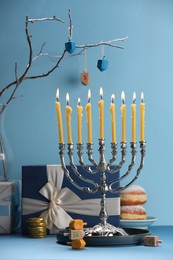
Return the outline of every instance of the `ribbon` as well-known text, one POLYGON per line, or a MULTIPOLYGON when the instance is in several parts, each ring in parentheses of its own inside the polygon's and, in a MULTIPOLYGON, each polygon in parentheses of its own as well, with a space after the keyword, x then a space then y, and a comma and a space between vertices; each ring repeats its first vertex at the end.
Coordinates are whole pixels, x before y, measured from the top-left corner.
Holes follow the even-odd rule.
POLYGON ((10 200, 11 203, 12 194, 13 196, 14 192, 14 183, 12 182, 1 182, 0 185, 0 201, 1 205, 2 203, 4 204, 5 202, 8 206, 10 200))
POLYGON ((15 197, 16 193, 15 192, 16 187, 16 183, 12 182, 1 182, 0 185, 0 234, 7 234, 11 233, 12 229, 12 224, 11 226, 12 218, 14 223, 14 217, 16 213, 17 209, 15 197))
MULTIPOLYGON (((47 223, 47 228, 51 229, 54 224, 59 229, 69 226, 69 222, 72 220, 71 216, 66 212, 87 215, 98 216, 100 211, 100 199, 90 199, 82 200, 72 191, 66 187, 65 188, 61 188, 64 176, 64 173, 60 166, 56 165, 47 165, 47 175, 48 181, 39 191, 40 194, 45 197, 48 201, 44 201, 33 199, 27 198, 23 198, 23 204, 22 202, 23 207, 22 212, 23 210, 23 215, 33 214, 38 212, 43 211, 39 217, 44 217, 47 223)), ((108 215, 115 215, 119 214, 119 198, 109 198, 107 203, 107 207, 108 215)))

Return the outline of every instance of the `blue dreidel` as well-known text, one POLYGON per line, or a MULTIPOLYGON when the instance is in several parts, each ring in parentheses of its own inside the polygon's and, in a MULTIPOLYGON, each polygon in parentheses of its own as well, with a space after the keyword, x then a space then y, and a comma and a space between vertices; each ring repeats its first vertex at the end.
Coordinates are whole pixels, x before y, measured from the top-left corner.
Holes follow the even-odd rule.
POLYGON ((70 53, 71 54, 76 50, 76 46, 75 42, 74 42, 70 40, 69 41, 65 43, 65 47, 66 51, 70 53))
POLYGON ((108 65, 108 60, 104 59, 106 58, 104 56, 103 58, 98 60, 97 64, 97 68, 101 71, 103 71, 107 69, 108 65))

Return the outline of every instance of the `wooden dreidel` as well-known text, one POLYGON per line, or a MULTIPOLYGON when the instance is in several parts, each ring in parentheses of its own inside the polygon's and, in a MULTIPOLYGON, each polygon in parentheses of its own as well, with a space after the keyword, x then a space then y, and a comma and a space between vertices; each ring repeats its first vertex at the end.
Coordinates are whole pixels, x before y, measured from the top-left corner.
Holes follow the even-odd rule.
POLYGON ((155 247, 159 245, 157 244, 164 242, 161 240, 159 240, 158 236, 145 236, 144 239, 144 244, 147 246, 155 247))
POLYGON ((81 83, 86 86, 89 85, 90 81, 89 75, 88 72, 83 71, 85 72, 81 73, 81 83))
POLYGON ((86 48, 84 48, 84 71, 85 72, 81 73, 81 83, 86 86, 89 85, 90 81, 89 74, 87 71, 87 65, 86 52, 86 48))
POLYGON ((82 230, 85 225, 87 225, 87 223, 85 222, 82 221, 84 220, 78 219, 74 220, 71 220, 69 224, 70 229, 75 230, 82 230))
POLYGON ((72 240, 71 242, 67 242, 67 244, 72 246, 72 249, 82 249, 84 246, 85 248, 86 242, 82 239, 78 240, 72 240))
POLYGON ((78 240, 82 239, 85 235, 85 232, 82 230, 72 230, 71 229, 69 238, 72 240, 78 240))

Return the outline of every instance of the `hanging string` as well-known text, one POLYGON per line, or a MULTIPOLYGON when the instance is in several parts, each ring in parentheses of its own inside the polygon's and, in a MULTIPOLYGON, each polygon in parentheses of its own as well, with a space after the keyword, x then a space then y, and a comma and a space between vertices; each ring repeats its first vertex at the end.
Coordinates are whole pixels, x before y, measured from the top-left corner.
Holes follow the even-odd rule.
POLYGON ((105 55, 104 54, 104 45, 101 45, 101 51, 102 59, 103 59, 105 55))
POLYGON ((73 27, 74 26, 68 28, 68 36, 71 41, 73 32, 73 27))
POLYGON ((84 48, 84 71, 86 74, 87 70, 87 61, 86 52, 86 48, 84 48))

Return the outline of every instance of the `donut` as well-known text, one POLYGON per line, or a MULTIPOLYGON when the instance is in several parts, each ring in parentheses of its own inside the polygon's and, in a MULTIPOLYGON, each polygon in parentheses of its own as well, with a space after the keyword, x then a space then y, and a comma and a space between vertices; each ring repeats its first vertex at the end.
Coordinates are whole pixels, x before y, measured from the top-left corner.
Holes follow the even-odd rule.
POLYGON ((120 219, 123 220, 146 220, 147 215, 145 209, 140 205, 135 205, 133 206, 121 206, 120 213, 120 219))
POLYGON ((122 206, 135 205, 140 205, 146 203, 147 199, 146 193, 144 189, 141 186, 137 185, 132 185, 127 188, 121 191, 120 194, 120 201, 122 206))

